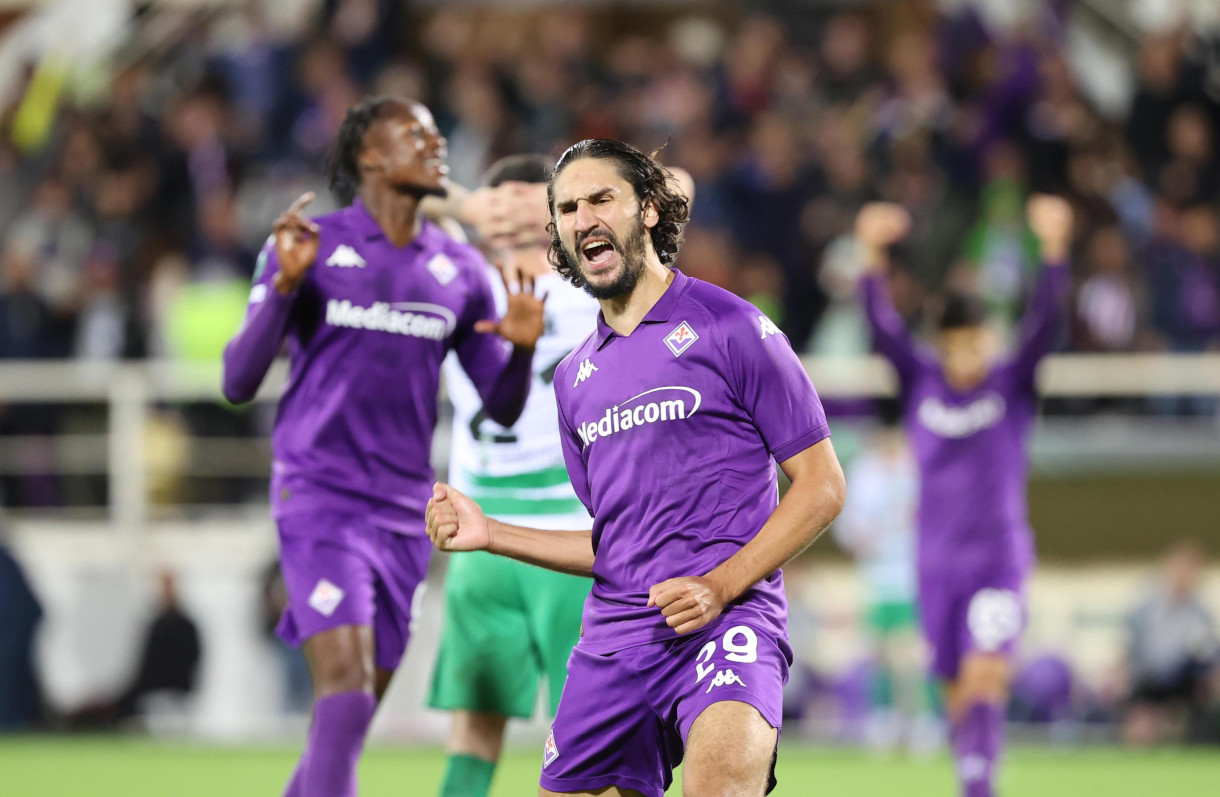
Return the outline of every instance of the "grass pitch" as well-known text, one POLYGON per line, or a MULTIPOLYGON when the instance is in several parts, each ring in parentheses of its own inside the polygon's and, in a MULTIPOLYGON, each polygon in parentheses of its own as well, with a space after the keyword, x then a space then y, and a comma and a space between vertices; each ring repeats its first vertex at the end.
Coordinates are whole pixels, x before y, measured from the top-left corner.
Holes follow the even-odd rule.
MULTIPOLYGON (((0 796, 21 797, 278 797, 295 760, 294 749, 195 746, 135 738, 0 737, 0 796)), ((1000 780, 1002 797, 1145 797, 1150 794, 1190 797, 1220 794, 1220 751, 1194 750, 1134 751, 1110 749, 1072 749, 1018 748, 1010 754, 1000 780)), ((848 795, 855 797, 953 797, 955 790, 949 760, 943 756, 928 762, 787 744, 781 749, 777 797, 848 795)), ((433 797, 444 770, 444 755, 440 750, 375 747, 367 751, 360 772, 362 796, 371 797, 433 797)), ((530 797, 535 796, 540 753, 518 749, 507 754, 493 784, 493 797, 530 797)), ((677 782, 668 794, 680 795, 677 782)))

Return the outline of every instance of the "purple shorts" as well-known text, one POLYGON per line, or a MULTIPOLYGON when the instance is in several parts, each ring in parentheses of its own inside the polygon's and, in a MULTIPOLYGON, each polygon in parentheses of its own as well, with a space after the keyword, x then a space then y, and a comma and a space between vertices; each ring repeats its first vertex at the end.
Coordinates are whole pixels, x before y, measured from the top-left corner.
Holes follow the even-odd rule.
POLYGON ((278 635, 294 648, 317 633, 347 625, 372 626, 376 647, 376 667, 392 671, 399 666, 409 641, 413 616, 423 593, 422 588, 433 546, 427 537, 401 535, 370 524, 366 516, 336 511, 285 515, 277 519, 280 542, 281 568, 289 601, 277 628, 278 635))
POLYGON ((931 669, 936 676, 944 680, 952 680, 957 677, 962 661, 970 653, 997 653, 1011 656, 1026 622, 1026 609, 1023 578, 1020 574, 993 574, 971 578, 939 569, 934 571, 921 569, 919 575, 919 602, 920 620, 932 654, 931 669))
POLYGON ((782 721, 782 693, 792 659, 789 643, 747 625, 727 623, 670 641, 635 646, 608 654, 592 654, 578 645, 569 658, 567 679, 552 728, 544 747, 541 786, 555 792, 587 791, 612 786, 637 790, 647 797, 661 797, 672 782, 672 770, 681 762, 689 730, 701 711, 720 701, 739 701, 754 706, 772 727, 779 729, 782 721))

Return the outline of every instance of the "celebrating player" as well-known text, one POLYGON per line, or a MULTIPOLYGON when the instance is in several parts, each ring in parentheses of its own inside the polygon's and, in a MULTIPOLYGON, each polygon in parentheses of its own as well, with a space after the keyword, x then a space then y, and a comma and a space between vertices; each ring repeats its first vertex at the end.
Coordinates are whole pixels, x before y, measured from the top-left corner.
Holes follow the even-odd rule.
POLYGON ((484 259, 471 247, 455 243, 417 213, 421 197, 444 193, 446 146, 425 106, 388 98, 373 98, 350 109, 341 127, 329 170, 330 184, 346 208, 308 222, 301 214, 311 195, 302 196, 276 223, 273 236, 261 254, 246 321, 225 352, 224 394, 233 403, 252 399, 286 336, 289 342, 290 370, 276 418, 271 496, 289 602, 278 631, 290 644, 303 644, 314 684, 313 720, 305 751, 285 793, 290 797, 347 797, 356 793, 355 766, 373 713, 406 649, 415 595, 427 568, 431 546, 422 533, 424 509, 433 475, 429 462, 441 365, 447 351, 454 350, 493 420, 510 426, 519 416, 529 391, 533 348, 543 329, 543 306, 528 287, 507 297, 505 317, 497 322, 484 259))
POLYGON ((759 310, 733 295, 670 269, 688 213, 686 201, 654 159, 621 142, 599 139, 577 143, 563 154, 550 181, 551 259, 562 276, 600 300, 597 330, 558 366, 555 383, 564 456, 574 490, 593 518, 593 532, 538 530, 487 519, 474 501, 448 485, 436 485, 428 510, 428 532, 438 547, 452 551, 485 551, 566 572, 595 577, 584 611, 582 636, 569 661, 569 675, 544 752, 540 794, 662 795, 684 754, 687 793, 761 795, 770 790, 781 713, 781 692, 791 660, 781 566, 811 543, 841 510, 845 488, 818 396, 787 340, 759 310), (776 461, 793 482, 777 507, 776 461))
POLYGON ((920 471, 917 560, 920 618, 933 654, 932 671, 946 683, 946 705, 963 793, 968 797, 992 796, 1010 677, 1010 656, 1025 621, 1024 580, 1033 562, 1033 541, 1027 518, 1027 437, 1038 406, 1034 380, 1037 364, 1054 345, 1069 277, 1066 261, 1071 241, 1072 211, 1065 199, 1038 195, 1028 201, 1028 222, 1037 240, 1045 266, 1022 323, 1020 344, 1010 357, 997 361, 998 339, 987 323, 985 306, 976 296, 954 295, 947 300, 939 317, 935 352, 916 345, 891 304, 885 282, 887 248, 905 235, 911 222, 902 207, 884 204, 866 205, 855 221, 867 273, 861 287, 876 350, 890 360, 898 375, 904 417, 920 471))
MULTIPOLYGON (((540 677, 546 681, 552 714, 565 681, 567 659, 578 638, 581 610, 592 583, 588 578, 545 570, 481 551, 450 560, 445 581, 445 624, 428 703, 434 708, 454 710, 448 761, 441 797, 486 797, 501 748, 507 718, 532 716, 540 677)), ((446 384, 455 409, 449 480, 490 514, 515 523, 553 529, 589 529, 589 517, 570 485, 561 448, 553 382, 559 361, 581 343, 594 328, 598 305, 594 299, 554 274, 547 260, 546 199, 526 187, 544 188, 552 166, 544 155, 522 155, 506 158, 493 165, 485 181, 488 187, 505 189, 504 202, 529 206, 535 200, 541 217, 517 230, 509 226, 491 230, 485 240, 497 267, 507 274, 521 273, 547 295, 545 332, 537 345, 531 394, 519 419, 509 428, 489 418, 477 389, 450 357, 445 364, 446 384)), ((502 213, 530 219, 528 206, 522 214, 502 213)), ((500 290, 495 298, 501 303, 507 298, 500 290)))

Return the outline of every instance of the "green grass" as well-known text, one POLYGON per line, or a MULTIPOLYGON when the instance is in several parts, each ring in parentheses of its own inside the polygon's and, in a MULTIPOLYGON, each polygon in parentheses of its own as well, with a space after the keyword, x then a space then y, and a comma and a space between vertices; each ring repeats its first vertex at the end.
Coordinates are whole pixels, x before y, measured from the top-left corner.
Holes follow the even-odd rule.
MULTIPOLYGON (((70 797, 118 795, 122 797, 278 797, 296 756, 291 749, 194 746, 135 739, 25 737, 0 740, 0 795, 7 797, 70 797)), ((1002 797, 1145 797, 1152 794, 1185 797, 1220 794, 1220 752, 1187 750, 1140 752, 1111 749, 1071 749, 1019 748, 1011 754, 1001 776, 1002 797)), ((778 796, 849 795, 856 797, 952 797, 955 793, 950 765, 943 757, 928 763, 877 757, 858 752, 819 749, 785 744, 780 756, 778 796)), ((434 795, 445 763, 440 750, 377 747, 368 750, 361 768, 361 794, 367 797, 430 797, 434 795)), ((493 797, 529 797, 535 794, 540 755, 533 751, 514 751, 506 756, 493 787, 493 797)), ((669 794, 681 793, 676 785, 669 794)))

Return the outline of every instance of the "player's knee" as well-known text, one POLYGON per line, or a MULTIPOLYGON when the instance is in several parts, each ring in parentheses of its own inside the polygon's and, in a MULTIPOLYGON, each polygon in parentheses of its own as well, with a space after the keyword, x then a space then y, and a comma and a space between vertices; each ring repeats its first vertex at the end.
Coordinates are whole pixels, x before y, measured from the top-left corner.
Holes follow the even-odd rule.
POLYGON ((999 656, 980 655, 970 657, 963 665, 959 681, 959 691, 962 702, 967 704, 982 701, 996 702, 1004 700, 1007 696, 1010 677, 1010 668, 1006 658, 999 656))
POLYGON ((689 767, 684 771, 683 784, 683 797, 762 797, 765 793, 770 763, 769 758, 765 763, 749 760, 745 757, 731 757, 715 766, 693 768, 689 767))
POLYGON ((323 657, 314 664, 314 689, 316 698, 345 692, 358 691, 374 692, 374 673, 371 662, 367 662, 359 655, 323 657))

